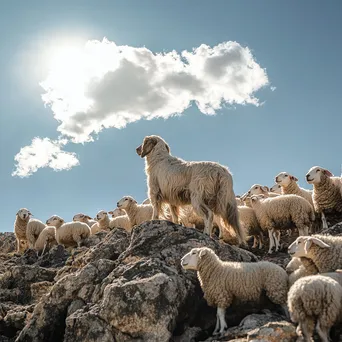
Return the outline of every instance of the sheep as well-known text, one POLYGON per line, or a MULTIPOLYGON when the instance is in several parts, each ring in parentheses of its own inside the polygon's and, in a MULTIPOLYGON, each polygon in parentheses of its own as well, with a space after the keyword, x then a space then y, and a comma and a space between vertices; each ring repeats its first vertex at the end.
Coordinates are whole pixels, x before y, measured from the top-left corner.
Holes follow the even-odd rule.
POLYGON ((124 210, 117 208, 116 208, 113 210, 108 212, 108 214, 112 216, 112 218, 114 218, 120 216, 126 215, 126 212, 124 210))
POLYGON ((254 184, 247 192, 246 194, 249 196, 256 195, 265 195, 265 197, 278 197, 279 195, 279 194, 271 192, 267 186, 263 186, 259 184, 254 184))
POLYGON ((28 223, 27 226, 26 231, 26 235, 28 243, 28 247, 30 248, 34 248, 35 243, 39 236, 42 231, 46 226, 42 221, 35 219, 33 219, 31 218, 28 223))
POLYGON ((296 226, 299 232, 299 235, 307 235, 310 227, 315 218, 315 216, 313 208, 308 201, 301 197, 296 195, 283 195, 273 198, 267 198, 263 195, 253 195, 251 198, 253 208, 255 212, 260 225, 263 230, 268 230, 269 234, 269 249, 268 253, 271 254, 275 239, 275 251, 279 250, 280 234, 279 229, 285 229, 292 225, 296 226))
POLYGON ((280 304, 287 313, 286 303, 288 288, 288 277, 285 271, 279 266, 270 262, 264 261, 252 263, 244 262, 229 262, 220 260, 213 250, 206 247, 200 248, 194 248, 181 259, 181 266, 186 270, 196 270, 198 278, 206 300, 209 306, 217 307, 217 317, 216 326, 213 334, 222 333, 227 327, 225 319, 225 311, 232 303, 234 297, 243 301, 251 301, 259 299, 264 289, 268 298, 276 304, 280 304))
POLYGON ((56 240, 59 245, 61 244, 67 247, 72 247, 76 246, 80 247, 84 239, 88 238, 91 234, 90 227, 86 223, 80 222, 69 222, 65 223, 64 219, 56 215, 52 215, 46 222, 47 226, 54 226, 56 229, 56 240))
POLYGON ((327 273, 320 275, 316 275, 304 277, 296 281, 289 290, 288 297, 288 304, 291 320, 298 325, 296 331, 299 338, 303 334, 305 342, 311 342, 314 329, 314 327, 323 342, 329 342, 329 332, 334 323, 341 318, 342 312, 342 274, 336 273, 327 273), (317 322, 315 328, 315 321, 317 322))
POLYGON ((317 274, 318 270, 316 266, 312 260, 304 257, 299 258, 295 257, 291 259, 291 260, 286 267, 286 271, 289 275, 289 286, 291 287, 294 283, 297 280, 305 276, 317 274))
POLYGON ((244 202, 241 198, 240 196, 236 196, 235 198, 238 206, 244 206, 244 202))
POLYGON ((56 228, 52 226, 46 226, 41 232, 38 237, 38 238, 35 243, 34 248, 37 252, 38 255, 40 251, 42 251, 41 255, 42 257, 47 247, 50 249, 52 246, 57 244, 56 237, 56 228))
POLYGON ((129 218, 132 226, 138 225, 146 221, 150 221, 152 218, 153 213, 153 209, 152 205, 148 204, 141 204, 139 205, 135 199, 133 197, 129 196, 124 196, 124 197, 120 199, 117 203, 117 207, 124 210, 129 218))
POLYGON ((94 220, 89 216, 82 213, 78 213, 73 216, 73 221, 76 222, 81 222, 85 223, 91 228, 96 222, 96 220, 94 220))
POLYGON ((237 205, 233 188, 233 178, 227 167, 214 162, 188 162, 171 155, 169 146, 161 137, 154 135, 145 137, 142 144, 136 148, 136 152, 141 158, 145 158, 145 171, 147 176, 148 188, 148 195, 153 207, 153 219, 158 219, 161 209, 162 202, 169 203, 173 222, 179 224, 178 215, 178 206, 191 204, 195 210, 203 219, 205 224, 204 232, 211 237, 213 226, 213 218, 215 214, 221 217, 227 229, 232 228, 238 239, 239 243, 245 244, 245 237, 244 232, 239 223, 237 205))
POLYGON ((309 190, 299 187, 297 183, 298 179, 294 176, 290 175, 290 174, 285 172, 281 172, 275 177, 275 181, 279 186, 280 184, 281 188, 282 194, 292 194, 300 196, 304 198, 312 205, 313 205, 312 193, 314 193, 310 190, 309 190))
POLYGON ((17 247, 17 251, 18 253, 22 253, 26 250, 27 246, 27 240, 26 233, 27 225, 30 219, 31 213, 27 208, 20 208, 16 214, 16 218, 14 224, 14 231, 16 239, 17 247))
POLYGON ((312 260, 315 265, 320 273, 331 272, 339 268, 342 268, 342 237, 335 236, 328 236, 316 234, 311 236, 299 236, 288 248, 288 253, 293 257, 305 257, 312 260))
POLYGON ((315 211, 321 214, 323 229, 329 228, 328 227, 324 211, 333 211, 337 212, 342 213, 342 177, 334 177, 332 173, 328 170, 317 166, 315 166, 310 169, 306 175, 306 179, 307 183, 313 185, 313 204, 315 211))
MULTIPOLYGON (((130 220, 128 216, 125 214, 126 215, 122 215, 112 218, 109 223, 109 228, 111 229, 118 228, 122 228, 126 230, 127 232, 131 232, 132 228, 132 225, 130 220)), ((113 212, 111 211, 107 213, 110 214, 113 212)))
POLYGON ((282 194, 281 187, 279 184, 275 184, 270 188, 270 192, 273 193, 280 194, 278 195, 282 194))
POLYGON ((110 228, 110 220, 106 211, 104 210, 100 210, 97 214, 95 218, 96 219, 96 223, 91 227, 91 234, 93 235, 100 231, 108 231, 110 228))

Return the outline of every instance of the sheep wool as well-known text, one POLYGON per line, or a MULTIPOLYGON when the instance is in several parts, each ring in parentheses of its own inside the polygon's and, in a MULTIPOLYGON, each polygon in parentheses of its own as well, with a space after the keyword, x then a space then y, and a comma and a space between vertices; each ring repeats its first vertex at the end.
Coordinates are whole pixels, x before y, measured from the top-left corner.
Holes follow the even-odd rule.
POLYGON ((17 247, 17 251, 18 253, 22 253, 27 249, 28 245, 26 234, 27 225, 29 221, 31 215, 32 215, 29 210, 25 208, 20 208, 16 214, 16 218, 14 222, 14 231, 16 238, 17 247))
POLYGON ((38 238, 35 243, 34 248, 38 253, 42 251, 42 255, 43 255, 47 247, 48 251, 52 246, 57 245, 56 236, 56 228, 52 226, 46 226, 41 232, 38 237, 38 238))
POLYGON ((132 225, 130 220, 128 216, 126 215, 120 215, 110 220, 109 224, 109 228, 111 229, 118 228, 122 228, 126 230, 127 232, 131 232, 132 230, 132 225))
POLYGON ((28 223, 27 226, 26 231, 26 235, 28 243, 29 248, 34 248, 35 243, 38 238, 40 234, 46 226, 43 222, 37 219, 33 219, 31 218, 28 223))

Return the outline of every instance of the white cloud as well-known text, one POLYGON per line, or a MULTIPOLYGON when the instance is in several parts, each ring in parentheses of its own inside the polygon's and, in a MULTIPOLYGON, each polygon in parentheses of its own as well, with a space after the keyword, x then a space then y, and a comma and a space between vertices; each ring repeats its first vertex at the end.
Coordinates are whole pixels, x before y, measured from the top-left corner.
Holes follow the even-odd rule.
POLYGON ((102 41, 88 41, 82 49, 63 49, 54 59, 47 77, 41 84, 46 93, 42 96, 44 103, 51 106, 55 119, 59 121, 58 131, 76 143, 81 143, 92 140, 91 134, 100 132, 104 128, 114 127, 123 128, 128 123, 143 119, 162 117, 167 118, 173 115, 183 113, 193 100, 202 113, 212 115, 225 103, 232 104, 252 104, 257 106, 260 104, 254 93, 269 83, 266 71, 255 61, 250 49, 232 41, 222 43, 212 48, 204 44, 191 51, 184 51, 180 54, 175 51, 167 53, 153 53, 146 48, 138 48, 127 46, 118 46, 104 38, 102 41))
POLYGON ((28 177, 38 170, 40 168, 49 167, 56 171, 68 170, 75 166, 80 165, 75 153, 73 153, 62 151, 61 149, 67 142, 65 139, 54 141, 47 138, 43 138, 35 137, 32 141, 31 145, 23 147, 18 154, 14 158, 17 163, 15 171, 14 170, 11 176, 28 177))
POLYGON ((22 148, 15 158, 17 165, 12 175, 22 177, 30 176, 40 168, 49 167, 55 170, 67 170, 80 163, 74 153, 62 151, 61 147, 67 143, 67 139, 75 143, 82 143, 92 141, 92 135, 99 133, 102 129, 113 127, 120 129, 125 127, 128 123, 142 119, 165 118, 182 113, 194 102, 201 112, 208 115, 214 115, 218 109, 227 104, 232 106, 249 104, 257 106, 262 104, 255 96, 255 92, 269 84, 267 73, 255 60, 249 48, 232 41, 222 43, 213 47, 203 44, 191 51, 160 53, 154 53, 145 47, 139 48, 127 46, 119 46, 105 38, 101 41, 93 40, 88 42, 81 48, 62 46, 56 46, 51 57, 49 71, 45 80, 40 83, 45 92, 42 96, 43 103, 51 107, 54 117, 59 123, 58 130, 65 139, 53 141, 48 138, 34 138, 31 145, 22 148))

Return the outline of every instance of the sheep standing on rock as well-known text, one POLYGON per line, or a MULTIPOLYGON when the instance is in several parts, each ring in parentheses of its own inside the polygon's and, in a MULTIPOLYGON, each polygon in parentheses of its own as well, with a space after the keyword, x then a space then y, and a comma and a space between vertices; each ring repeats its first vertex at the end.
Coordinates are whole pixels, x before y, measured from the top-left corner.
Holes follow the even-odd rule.
POLYGON ((272 253, 272 249, 275 244, 275 251, 279 251, 280 235, 279 229, 285 229, 291 226, 296 226, 299 232, 299 235, 308 235, 309 229, 312 223, 315 219, 314 211, 313 208, 308 201, 301 197, 296 195, 283 195, 272 198, 267 198, 263 195, 254 195, 251 197, 252 205, 260 225, 263 230, 268 230, 270 243, 269 244, 269 249, 268 253, 272 253))
POLYGON ((30 219, 27 225, 26 231, 26 235, 28 243, 29 248, 34 248, 35 243, 39 236, 42 231, 46 226, 43 222, 37 219, 30 219))
POLYGON ((342 274, 336 273, 327 273, 319 275, 309 276, 297 280, 290 289, 288 295, 288 304, 291 320, 295 323, 299 323, 296 331, 299 338, 303 334, 305 342, 311 342, 316 320, 316 330, 322 341, 329 342, 329 332, 334 323, 342 316, 342 274))
MULTIPOLYGON (((126 230, 126 231, 130 233, 132 230, 132 225, 130 220, 126 213, 125 215, 114 216, 114 218, 110 220, 110 221, 109 225, 110 229, 118 228, 122 228, 126 230)), ((113 212, 115 211, 109 211, 108 214, 112 215, 113 218, 113 212)))
POLYGON ((24 208, 21 208, 16 214, 16 218, 14 224, 14 231, 16 239, 17 245, 17 252, 20 253, 24 252, 27 247, 27 240, 26 233, 27 225, 30 219, 31 213, 28 209, 24 208))
POLYGON ((288 277, 285 271, 279 266, 270 262, 264 261, 252 263, 244 262, 229 262, 220 260, 213 250, 205 247, 194 248, 181 259, 181 264, 184 269, 196 270, 198 278, 206 300, 209 306, 217 307, 217 317, 216 326, 213 334, 222 333, 227 327, 225 319, 225 311, 231 305, 234 298, 244 301, 256 301, 260 299, 263 290, 265 290, 267 297, 276 304, 280 304, 287 313, 286 303, 288 288, 288 277))
POLYGON ((153 209, 152 205, 148 204, 141 204, 139 205, 135 199, 130 196, 126 196, 122 198, 117 202, 117 207, 124 210, 129 218, 132 226, 138 225, 146 221, 150 221, 152 218, 153 213, 153 209))
POLYGON ((46 249, 46 248, 51 249, 52 246, 57 245, 56 236, 56 231, 55 227, 51 226, 46 226, 41 232, 38 237, 38 238, 35 243, 34 248, 37 252, 37 256, 42 251, 41 255, 42 257, 44 253, 46 249))
POLYGON ((94 220, 89 216, 82 213, 78 213, 73 216, 73 221, 76 222, 81 222, 86 223, 90 228, 97 222, 94 220))
POLYGON ((197 213, 203 218, 205 225, 204 232, 211 236, 213 225, 214 214, 220 216, 229 230, 231 227, 240 243, 245 244, 245 234, 239 223, 237 205, 233 188, 233 180, 231 174, 227 168, 217 163, 211 162, 188 162, 171 155, 169 146, 160 136, 145 136, 143 144, 136 148, 137 154, 142 158, 146 157, 145 164, 145 170, 147 177, 149 198, 153 207, 153 219, 158 219, 161 209, 162 203, 169 203, 173 222, 179 224, 178 215, 178 206, 191 204, 197 213))
POLYGON ((313 184, 313 204, 316 212, 320 213, 322 215, 322 219, 323 229, 329 228, 328 227, 324 211, 330 212, 331 211, 337 212, 342 214, 342 177, 334 177, 332 173, 329 170, 316 166, 310 169, 306 175, 306 180, 309 184, 313 184))
POLYGON ((342 237, 333 236, 318 235, 306 236, 301 236, 296 239, 288 248, 288 253, 293 257, 304 257, 312 260, 317 268, 319 273, 330 272, 334 271, 337 269, 342 268, 342 237))
POLYGON ((91 228, 91 234, 93 235, 100 231, 109 231, 110 229, 110 220, 106 211, 105 210, 101 210, 97 213, 96 218, 96 222, 91 228))
POLYGON ((69 222, 65 223, 64 219, 57 215, 53 215, 45 222, 49 226, 54 226, 56 229, 56 240, 58 244, 62 244, 66 247, 73 247, 77 246, 80 247, 84 239, 88 238, 91 234, 91 230, 87 224, 82 222, 69 222))

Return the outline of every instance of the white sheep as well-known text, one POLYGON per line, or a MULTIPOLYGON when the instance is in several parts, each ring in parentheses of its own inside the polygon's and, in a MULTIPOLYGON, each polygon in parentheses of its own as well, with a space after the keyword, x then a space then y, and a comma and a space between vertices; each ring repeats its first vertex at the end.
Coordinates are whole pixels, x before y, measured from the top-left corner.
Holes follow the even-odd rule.
POLYGON ((316 330, 322 341, 329 342, 329 332, 334 323, 341 317, 342 311, 342 274, 336 273, 326 273, 319 275, 307 276, 300 279, 295 282, 290 289, 288 295, 288 306, 291 319, 294 323, 299 323, 296 331, 299 338, 302 334, 306 342, 311 342, 316 320, 316 330))
POLYGON ((282 195, 281 186, 279 184, 275 184, 270 188, 270 192, 275 193, 280 195, 281 193, 282 195))
POLYGON ((58 244, 62 244, 66 247, 72 247, 76 246, 80 247, 84 239, 88 238, 91 234, 91 230, 87 224, 82 222, 69 222, 65 223, 64 219, 57 215, 53 215, 45 222, 49 226, 54 226, 56 229, 56 240, 58 244))
POLYGON ((342 268, 342 237, 335 236, 317 235, 307 236, 299 236, 288 248, 288 253, 293 257, 305 257, 312 260, 318 269, 319 273, 330 272, 334 271, 337 269, 342 268))
POLYGON ((97 214, 95 218, 96 219, 96 223, 91 227, 91 234, 93 235, 100 231, 109 231, 111 227, 110 226, 110 220, 106 211, 104 210, 100 210, 97 214))
POLYGON ((124 197, 120 199, 117 203, 117 207, 124 210, 129 218, 132 226, 138 225, 146 221, 150 221, 152 218, 153 212, 153 208, 151 204, 138 204, 136 200, 133 197, 129 196, 124 196, 124 197))
POLYGON ((267 230, 269 233, 269 239, 270 241, 268 254, 272 253, 272 249, 275 244, 275 251, 278 251, 280 240, 280 233, 279 229, 286 229, 291 226, 296 226, 299 232, 299 235, 308 235, 309 229, 312 223, 315 219, 315 216, 313 208, 308 201, 301 197, 296 195, 283 195, 272 198, 267 198, 263 195, 254 195, 251 197, 252 205, 260 225, 263 230, 267 230))
POLYGON ((255 184, 251 186, 251 187, 247 192, 245 195, 249 196, 249 197, 253 195, 263 195, 266 197, 278 197, 279 195, 279 194, 272 192, 271 193, 269 189, 267 186, 263 186, 259 184, 255 184))
POLYGON ((112 216, 112 218, 118 217, 121 216, 126 215, 126 212, 124 210, 117 208, 113 209, 113 210, 108 212, 108 214, 112 216))
POLYGON ((252 263, 244 262, 229 262, 220 260, 213 250, 206 247, 200 248, 194 248, 181 259, 181 264, 184 269, 189 270, 196 270, 198 278, 206 300, 209 306, 217 307, 217 317, 216 326, 213 334, 222 333, 227 327, 225 319, 225 311, 232 303, 234 298, 244 301, 256 301, 260 299, 263 290, 265 290, 267 297, 276 304, 281 304, 287 313, 286 303, 288 288, 288 277, 285 271, 279 266, 273 263, 265 261, 252 263))
POLYGON ((337 212, 342 213, 342 177, 334 177, 332 173, 328 170, 317 166, 315 166, 310 169, 306 175, 306 180, 308 184, 313 184, 313 204, 316 212, 320 213, 322 218, 323 229, 329 228, 328 227, 324 211, 333 211, 337 212))
POLYGON ((89 216, 82 213, 78 213, 73 216, 73 221, 76 222, 81 222, 85 223, 91 228, 96 222, 96 220, 94 220, 89 216))
POLYGON ((43 222, 37 219, 33 219, 31 218, 28 223, 27 226, 26 231, 26 235, 28 243, 29 248, 34 248, 35 243, 39 236, 42 231, 46 226, 43 222))
POLYGON ((41 257, 44 253, 46 248, 50 249, 52 246, 57 245, 56 236, 56 228, 52 226, 46 226, 41 232, 38 237, 38 238, 35 243, 34 248, 37 252, 38 255, 42 250, 41 257))
POLYGON ((153 207, 153 219, 158 219, 161 209, 162 202, 169 203, 173 222, 179 223, 177 212, 179 206, 191 204, 195 210, 203 219, 205 223, 204 232, 211 236, 212 233, 214 213, 222 218, 225 226, 231 226, 234 230, 239 242, 244 244, 245 238, 244 232, 239 223, 237 205, 233 188, 233 178, 227 167, 221 165, 213 162, 188 162, 171 155, 169 146, 160 136, 145 136, 142 145, 136 148, 137 154, 142 158, 146 157, 145 164, 145 170, 147 177, 149 198, 153 207))
POLYGON ((293 257, 286 267, 286 271, 289 275, 289 286, 291 287, 294 283, 296 281, 300 278, 310 275, 313 275, 319 273, 317 268, 313 261, 310 259, 303 257, 301 258, 293 257))
POLYGON ((309 190, 299 187, 297 183, 298 182, 298 178, 290 174, 285 172, 280 172, 275 178, 276 183, 281 186, 282 194, 292 194, 300 196, 304 198, 313 206, 313 202, 312 195, 313 194, 312 190, 309 190))
POLYGON ((17 245, 17 253, 21 253, 25 251, 28 245, 26 234, 27 225, 30 219, 31 213, 28 209, 24 208, 21 208, 16 214, 16 218, 14 224, 14 231, 16 239, 17 245))
MULTIPOLYGON (((125 214, 126 215, 121 215, 113 218, 112 220, 111 218, 109 225, 110 229, 118 228, 122 228, 126 230, 127 232, 131 232, 132 230, 132 225, 130 220, 128 216, 125 214)), ((109 214, 112 212, 108 212, 109 214)))

